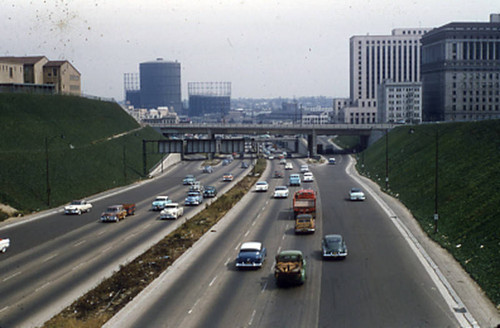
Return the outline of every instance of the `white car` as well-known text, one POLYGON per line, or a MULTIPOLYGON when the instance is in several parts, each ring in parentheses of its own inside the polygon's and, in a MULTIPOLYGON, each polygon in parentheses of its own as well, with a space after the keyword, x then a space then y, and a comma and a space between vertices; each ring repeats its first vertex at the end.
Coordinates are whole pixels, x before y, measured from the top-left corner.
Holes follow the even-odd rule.
POLYGON ((258 181, 255 186, 255 191, 258 192, 260 191, 267 192, 269 187, 268 183, 265 181, 258 181))
POLYGON ((302 166, 301 164, 300 171, 302 173, 304 173, 309 171, 309 168, 307 164, 303 164, 302 166))
POLYGON ((303 176, 303 177, 302 181, 305 182, 313 182, 314 180, 312 172, 305 172, 303 176))
POLYGON ((291 162, 287 162, 285 165, 285 170, 292 170, 293 168, 293 164, 291 162))
POLYGON ((64 207, 64 213, 67 214, 74 214, 81 215, 82 213, 86 213, 90 212, 92 208, 92 204, 88 202, 85 200, 74 200, 68 205, 64 207))
POLYGON ((287 186, 276 186, 275 188, 273 197, 276 198, 287 198, 289 194, 289 191, 287 186))
POLYGON ((328 163, 331 165, 335 165, 336 163, 336 159, 332 157, 328 159, 328 163))
POLYGON ((5 253, 7 249, 10 245, 10 239, 6 238, 7 239, 1 239, 0 237, 0 253, 5 253))
POLYGON ((362 201, 366 199, 365 195, 361 189, 357 188, 351 188, 349 195, 351 201, 355 201, 357 200, 362 201))
POLYGON ((170 203, 165 205, 163 210, 160 213, 160 219, 177 219, 181 216, 183 215, 183 207, 181 206, 177 203, 170 203))

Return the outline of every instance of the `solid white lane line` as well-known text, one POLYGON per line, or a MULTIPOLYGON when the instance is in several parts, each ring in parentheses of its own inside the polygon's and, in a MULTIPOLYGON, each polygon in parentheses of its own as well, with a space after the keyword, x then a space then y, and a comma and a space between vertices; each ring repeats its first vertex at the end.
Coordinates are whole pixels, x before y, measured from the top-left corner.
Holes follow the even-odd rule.
POLYGON ((4 282, 22 273, 22 271, 19 271, 15 273, 10 276, 7 277, 3 279, 3 283, 4 282))

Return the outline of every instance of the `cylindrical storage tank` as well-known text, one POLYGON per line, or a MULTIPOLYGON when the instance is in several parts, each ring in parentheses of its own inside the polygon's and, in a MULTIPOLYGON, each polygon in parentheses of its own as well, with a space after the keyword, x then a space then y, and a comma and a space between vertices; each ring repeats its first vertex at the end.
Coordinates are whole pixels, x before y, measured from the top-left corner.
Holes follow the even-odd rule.
POLYGON ((155 61, 140 63, 140 77, 141 105, 145 108, 155 108, 167 106, 174 109, 178 114, 182 109, 181 96, 181 74, 180 63, 176 62, 168 62, 160 58, 155 61))

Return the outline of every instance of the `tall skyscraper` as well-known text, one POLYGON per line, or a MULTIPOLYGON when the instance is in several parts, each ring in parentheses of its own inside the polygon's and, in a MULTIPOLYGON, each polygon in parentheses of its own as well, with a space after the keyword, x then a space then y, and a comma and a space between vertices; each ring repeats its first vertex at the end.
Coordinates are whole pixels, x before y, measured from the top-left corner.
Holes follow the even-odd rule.
POLYGON ((429 31, 429 28, 402 28, 393 30, 391 35, 365 36, 354 36, 350 38, 350 105, 344 108, 343 118, 345 123, 358 124, 363 123, 377 123, 377 100, 378 88, 385 80, 391 80, 395 83, 404 82, 420 82, 420 40, 423 34, 429 31))
POLYGON ((492 14, 489 22, 453 22, 432 30, 422 38, 422 77, 423 99, 423 121, 461 121, 500 118, 500 14, 492 14))

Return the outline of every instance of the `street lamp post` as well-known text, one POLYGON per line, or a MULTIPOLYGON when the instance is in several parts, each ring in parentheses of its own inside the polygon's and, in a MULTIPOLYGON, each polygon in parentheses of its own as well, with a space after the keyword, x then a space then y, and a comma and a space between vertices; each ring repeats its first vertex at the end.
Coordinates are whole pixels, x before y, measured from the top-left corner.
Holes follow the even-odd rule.
POLYGON ((385 134, 386 150, 386 161, 385 165, 386 169, 385 180, 385 187, 387 191, 389 188, 389 166, 388 149, 388 131, 387 129, 385 134))

